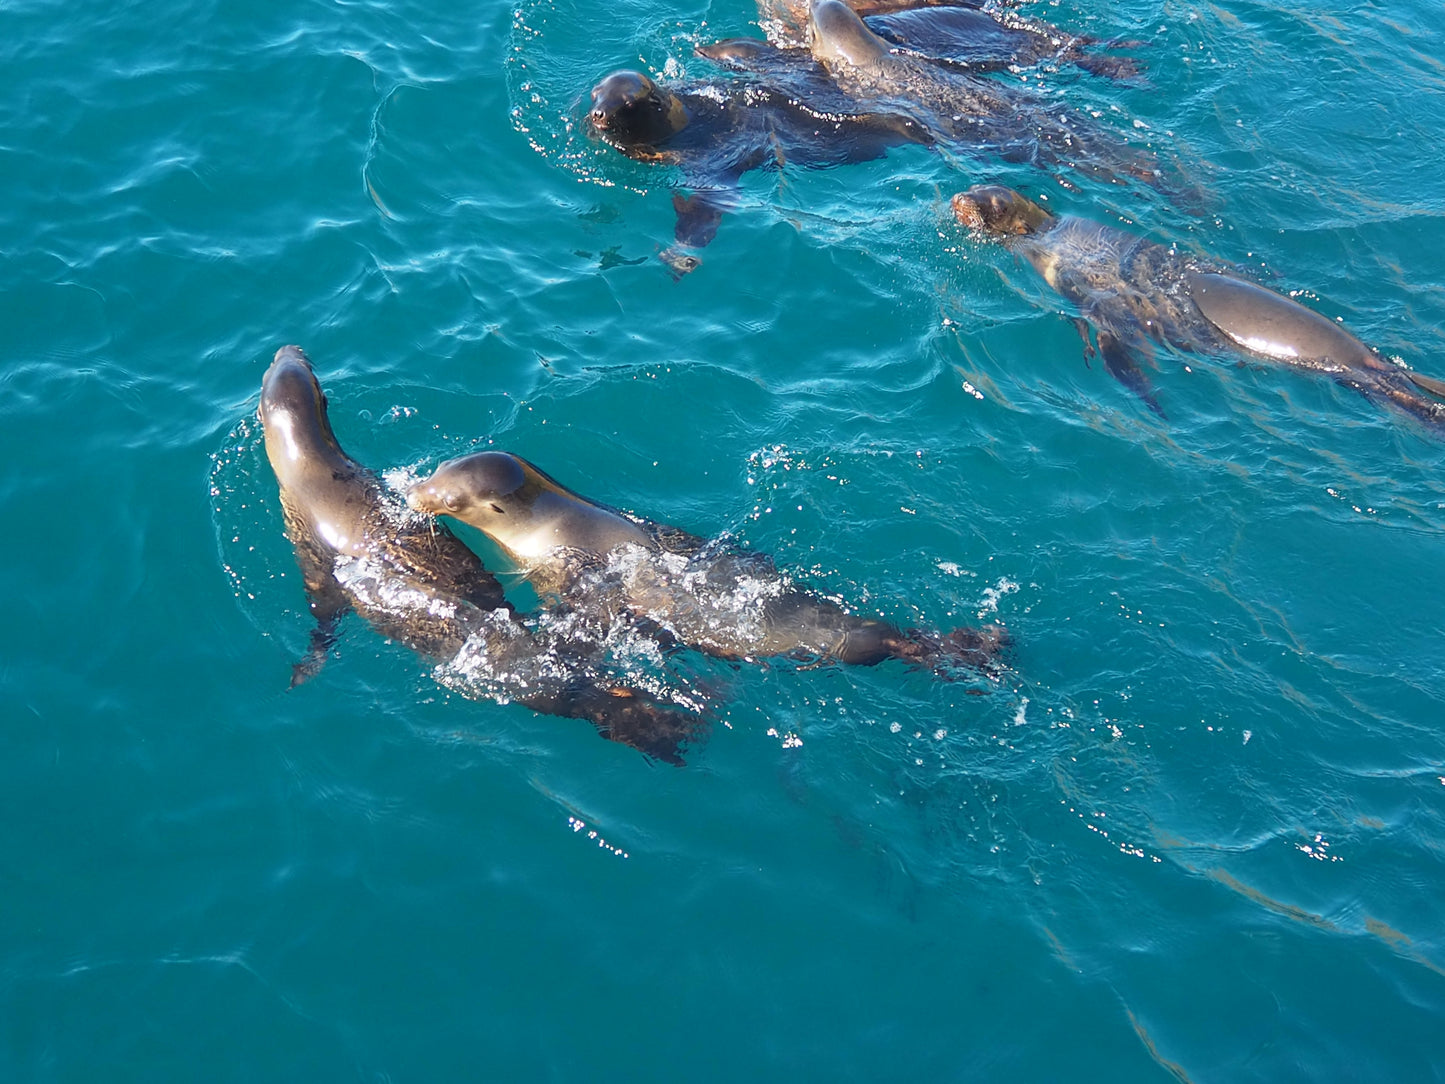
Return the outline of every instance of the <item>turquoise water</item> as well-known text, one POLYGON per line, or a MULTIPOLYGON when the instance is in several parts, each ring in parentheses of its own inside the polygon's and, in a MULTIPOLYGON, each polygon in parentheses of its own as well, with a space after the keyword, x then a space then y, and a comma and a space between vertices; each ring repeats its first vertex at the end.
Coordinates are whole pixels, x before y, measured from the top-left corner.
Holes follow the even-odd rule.
POLYGON ((1445 120, 1445 17, 1436 3, 1062 2, 1039 8, 1060 25, 1141 41, 1147 86, 1045 70, 1043 86, 1178 163, 1214 196, 1202 217, 1129 189, 1062 190, 1037 175, 909 147, 859 167, 751 175, 698 270, 675 284, 657 257, 673 236, 668 174, 590 144, 571 120, 582 91, 615 66, 704 76, 693 41, 755 32, 750 5, 522 0, 516 4, 11 5, 0 7, 3 71, 0 342, 1 564, 11 580, 0 680, 6 710, 0 915, 0 1080, 1424 1080, 1445 1077, 1445 644, 1445 439, 1324 380, 1161 355, 1159 419, 1082 355, 1075 332, 1030 269, 952 225, 946 199, 967 184, 998 180, 1252 268, 1408 365, 1445 377, 1445 200, 1437 138, 1445 120), (706 535, 731 532, 809 584, 904 624, 1007 623, 1019 643, 1011 672, 994 685, 945 684, 895 665, 853 670, 683 662, 718 691, 712 739, 678 770, 598 739, 587 724, 452 695, 409 653, 353 621, 320 677, 287 691, 309 620, 253 416, 262 371, 282 342, 309 350, 347 450, 375 468, 414 471, 489 441, 528 457, 582 493, 706 535))

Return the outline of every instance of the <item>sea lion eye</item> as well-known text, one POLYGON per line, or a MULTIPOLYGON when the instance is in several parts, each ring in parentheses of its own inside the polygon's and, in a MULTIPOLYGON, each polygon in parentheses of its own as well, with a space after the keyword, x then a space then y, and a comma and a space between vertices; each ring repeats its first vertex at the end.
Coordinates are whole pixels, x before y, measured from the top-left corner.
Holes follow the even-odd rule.
POLYGON ((456 512, 459 507, 459 502, 455 494, 448 493, 442 495, 442 502, 449 512, 456 512))
POLYGON ((489 502, 491 509, 496 513, 500 515, 505 515, 505 509, 494 502, 489 502))

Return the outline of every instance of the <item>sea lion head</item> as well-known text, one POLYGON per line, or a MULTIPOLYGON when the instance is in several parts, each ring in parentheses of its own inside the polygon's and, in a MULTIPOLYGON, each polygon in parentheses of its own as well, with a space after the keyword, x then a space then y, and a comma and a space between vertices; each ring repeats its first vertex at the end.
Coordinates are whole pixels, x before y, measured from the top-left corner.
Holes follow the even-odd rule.
POLYGON ((278 350, 263 379, 258 415, 264 430, 267 454, 283 485, 312 462, 344 457, 329 421, 326 398, 303 351, 297 346, 287 345, 278 350))
POLYGON ((649 539, 635 523, 615 511, 581 497, 521 457, 501 451, 485 451, 446 461, 429 477, 410 487, 406 503, 415 511, 447 515, 481 531, 523 565, 534 566, 562 549, 604 554, 623 543, 650 547, 649 539))
POLYGON ((608 142, 624 147, 647 146, 663 143, 685 127, 689 119, 686 109, 677 95, 658 85, 646 75, 637 71, 623 70, 608 75, 592 89, 588 121, 596 132, 608 142))
POLYGON ((954 195, 951 202, 952 208, 959 222, 966 227, 983 230, 1000 237, 1022 236, 1035 233, 1053 220, 1053 214, 1016 191, 999 185, 982 185, 954 195))
POLYGON ((815 58, 826 67, 831 64, 844 64, 866 71, 875 67, 889 55, 886 43, 870 30, 852 8, 841 0, 815 0, 811 7, 809 23, 810 48, 815 58))
POLYGON ((520 459, 505 452, 487 451, 452 459, 442 463, 431 476, 411 486, 406 495, 407 503, 413 510, 433 514, 447 514, 491 534, 489 524, 517 516, 522 509, 520 503, 528 487, 528 474, 520 459))

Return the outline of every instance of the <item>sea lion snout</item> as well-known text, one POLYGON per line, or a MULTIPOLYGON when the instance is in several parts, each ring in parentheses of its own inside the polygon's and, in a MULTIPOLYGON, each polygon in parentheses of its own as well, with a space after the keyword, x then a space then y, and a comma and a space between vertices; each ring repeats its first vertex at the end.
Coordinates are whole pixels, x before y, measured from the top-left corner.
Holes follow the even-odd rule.
POLYGON ((951 206, 956 218, 960 224, 970 229, 981 229, 985 227, 985 222, 982 210, 978 204, 968 193, 960 192, 952 197, 951 206))
POLYGON ((997 234, 1020 236, 1035 232, 1052 218, 1050 213, 1018 192, 1000 185, 978 185, 955 195, 950 204, 959 222, 967 228, 987 230, 997 234))
POLYGON ((454 515, 465 508, 467 502, 454 484, 450 484, 442 476, 445 464, 434 475, 410 486, 405 495, 406 504, 412 511, 435 515, 454 515))
POLYGON ((591 93, 592 107, 589 116, 592 124, 601 131, 618 126, 624 127, 629 113, 646 111, 648 102, 655 101, 655 84, 645 75, 637 71, 624 70, 609 74, 595 86, 591 93))
POLYGON ((278 349, 273 358, 273 364, 283 361, 296 361, 310 368, 310 362, 302 349, 295 345, 285 345, 278 349))
POLYGON ((506 502, 526 484, 526 475, 517 458, 507 453, 488 451, 457 458, 441 463, 432 475, 411 486, 406 493, 407 505, 415 511, 466 517, 469 513, 506 515, 506 502))
POLYGON ((414 485, 408 489, 405 495, 406 504, 412 511, 424 513, 437 514, 445 510, 444 506, 438 507, 441 503, 433 487, 428 487, 425 481, 414 485))

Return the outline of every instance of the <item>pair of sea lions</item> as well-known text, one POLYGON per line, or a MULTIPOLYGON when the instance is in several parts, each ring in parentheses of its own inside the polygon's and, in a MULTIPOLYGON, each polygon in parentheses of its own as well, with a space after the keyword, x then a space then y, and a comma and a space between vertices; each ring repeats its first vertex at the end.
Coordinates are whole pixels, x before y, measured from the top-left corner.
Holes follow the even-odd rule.
POLYGON ((487 450, 448 461, 406 493, 413 510, 452 517, 483 532, 505 551, 543 596, 586 609, 604 622, 619 616, 643 621, 677 644, 730 660, 767 656, 868 665, 895 658, 949 676, 959 667, 985 671, 994 666, 1009 637, 998 625, 934 633, 850 614, 836 603, 794 586, 767 557, 647 520, 637 520, 573 492, 518 455, 487 450))
POLYGON ((1237 353, 1301 370, 1326 374, 1340 383, 1436 426, 1445 426, 1445 383, 1391 363, 1341 326, 1293 300, 1243 278, 1226 264, 1156 243, 1121 229, 1072 215, 1056 215, 1016 191, 999 186, 977 186, 954 196, 951 205, 960 223, 993 238, 1030 263, 1053 289, 1075 306, 1088 353, 1091 328, 1108 371, 1159 413, 1163 413, 1140 362, 1151 358, 1155 343, 1192 353, 1237 353))
POLYGON ((442 665, 464 658, 480 680, 464 683, 463 694, 515 700, 541 713, 588 719, 602 735, 670 763, 680 763, 684 747, 700 734, 700 718, 611 680, 571 644, 555 642, 528 628, 505 598, 499 582, 459 539, 430 520, 410 513, 401 499, 342 449, 329 421, 327 401, 302 350, 289 345, 279 349, 263 380, 259 409, 267 455, 279 485, 286 534, 292 542, 316 625, 306 657, 293 668, 293 687, 316 674, 335 641, 340 620, 352 610, 383 635, 442 665))

